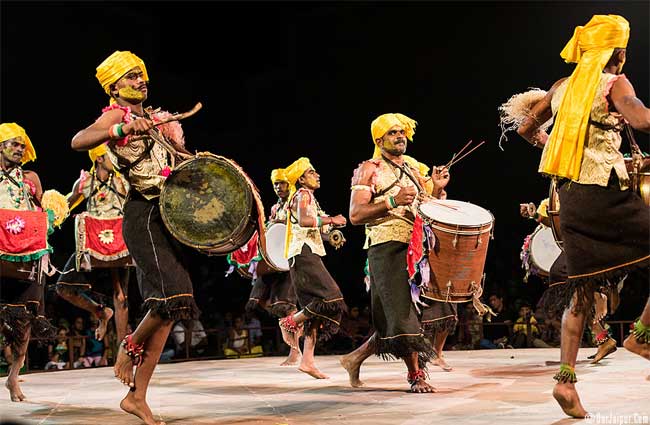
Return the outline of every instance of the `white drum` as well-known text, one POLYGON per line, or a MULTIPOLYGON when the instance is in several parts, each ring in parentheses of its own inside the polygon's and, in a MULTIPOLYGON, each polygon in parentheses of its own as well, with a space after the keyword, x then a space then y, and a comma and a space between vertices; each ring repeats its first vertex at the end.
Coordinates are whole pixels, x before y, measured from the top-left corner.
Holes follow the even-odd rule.
POLYGON ((551 267, 561 253, 561 249, 558 246, 555 240, 552 229, 549 227, 543 226, 535 231, 531 237, 530 246, 530 261, 547 276, 550 272, 551 267))
POLYGON ((263 257, 270 266, 277 271, 289 271, 290 267, 288 261, 284 256, 286 235, 286 224, 277 222, 271 224, 267 227, 265 235, 266 243, 265 249, 263 251, 263 257))
POLYGON ((530 273, 544 277, 549 277, 551 267, 562 251, 557 245, 552 228, 540 224, 531 235, 527 236, 522 249, 521 257, 524 269, 527 271, 527 275, 530 273))

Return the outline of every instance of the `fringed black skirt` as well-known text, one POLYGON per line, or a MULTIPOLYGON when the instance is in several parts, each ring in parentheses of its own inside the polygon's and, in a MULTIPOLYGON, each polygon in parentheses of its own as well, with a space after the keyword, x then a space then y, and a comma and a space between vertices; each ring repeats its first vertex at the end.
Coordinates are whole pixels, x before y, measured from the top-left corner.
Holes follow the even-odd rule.
POLYGON ((300 254, 290 258, 290 276, 295 288, 299 303, 304 313, 310 319, 305 324, 305 329, 309 329, 315 321, 319 323, 319 339, 326 340, 338 332, 342 316, 346 312, 347 308, 339 287, 325 267, 320 256, 313 253, 305 243, 300 254))
POLYGON ((426 335, 435 338, 436 334, 440 332, 446 332, 449 334, 454 334, 458 321, 457 304, 453 303, 444 302, 427 299, 426 302, 429 306, 424 308, 421 320, 423 330, 426 335))
POLYGON ((46 284, 33 281, 15 279, 3 277, 0 290, 0 325, 8 343, 13 346, 20 345, 24 340, 27 329, 31 327, 31 337, 38 338, 50 338, 55 336, 56 330, 45 316, 44 296, 46 284))
POLYGON ((567 305, 574 292, 578 292, 573 311, 589 313, 594 292, 617 285, 620 280, 632 270, 641 269, 647 271, 650 266, 650 208, 646 206, 638 195, 630 190, 621 191, 616 176, 612 173, 608 186, 584 185, 566 181, 559 187, 560 203, 560 223, 567 265, 567 281, 564 304, 567 305))
POLYGON ((136 264, 136 271, 140 293, 144 302, 143 311, 150 311, 162 318, 173 320, 196 319, 200 314, 194 299, 192 284, 188 270, 186 252, 187 248, 175 239, 166 228, 162 220, 157 199, 147 200, 137 193, 132 191, 124 208, 123 236, 130 253, 136 264))
POLYGON ((284 317, 291 312, 296 310, 297 302, 297 295, 289 272, 281 272, 259 276, 253 280, 253 286, 246 307, 247 312, 262 308, 278 318, 284 317))
POLYGON ((372 316, 373 325, 377 333, 376 347, 376 354, 384 359, 405 358, 417 351, 420 367, 424 368, 433 356, 433 348, 422 332, 420 320, 416 309, 412 302, 408 278, 406 259, 408 244, 392 241, 372 246, 368 249, 368 259, 370 278, 370 285, 372 316))

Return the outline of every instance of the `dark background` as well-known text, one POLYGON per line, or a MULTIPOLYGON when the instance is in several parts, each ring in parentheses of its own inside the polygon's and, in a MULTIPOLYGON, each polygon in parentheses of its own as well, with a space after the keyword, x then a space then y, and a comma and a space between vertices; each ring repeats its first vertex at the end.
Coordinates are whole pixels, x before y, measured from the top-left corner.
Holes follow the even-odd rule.
MULTIPOLYGON (((260 187, 267 213, 275 199, 269 179, 271 168, 285 167, 300 156, 308 156, 322 177, 317 196, 325 211, 347 215, 350 179, 357 164, 371 156, 370 121, 384 112, 401 112, 419 121, 414 143, 409 146, 408 153, 429 164, 443 164, 470 139, 488 142, 452 169, 449 198, 471 202, 490 210, 495 216, 495 239, 490 243, 486 268, 488 293, 497 288, 519 297, 522 293, 533 302, 543 289, 542 281, 534 278, 524 285, 519 254, 524 237, 535 229, 532 222, 519 218, 518 203, 532 201, 536 203, 547 196, 549 182, 536 173, 540 153, 513 133, 500 151, 497 107, 512 95, 533 87, 547 88, 558 79, 571 73, 573 68, 558 56, 576 26, 585 24, 593 14, 620 14, 630 21, 631 29, 625 72, 644 104, 649 104, 649 7, 647 2, 297 2, 1 2, 1 121, 22 124, 33 141, 39 159, 26 167, 38 172, 45 188, 67 193, 82 169, 91 167, 87 155, 70 150, 71 137, 98 117, 108 99, 95 78, 95 67, 115 50, 131 50, 144 60, 151 80, 148 104, 176 112, 188 110, 199 100, 205 108, 183 124, 189 149, 213 152, 236 160, 260 187)), ((363 284, 363 227, 346 227, 347 245, 340 251, 331 250, 324 260, 351 305, 367 302, 363 284)), ((227 267, 224 257, 195 256, 196 287, 212 288, 208 297, 216 308, 243 306, 250 286, 240 276, 222 277, 227 267)), ((55 264, 61 267, 74 248, 72 219, 51 237, 55 264)), ((648 150, 648 136, 636 133, 643 150, 648 150)))

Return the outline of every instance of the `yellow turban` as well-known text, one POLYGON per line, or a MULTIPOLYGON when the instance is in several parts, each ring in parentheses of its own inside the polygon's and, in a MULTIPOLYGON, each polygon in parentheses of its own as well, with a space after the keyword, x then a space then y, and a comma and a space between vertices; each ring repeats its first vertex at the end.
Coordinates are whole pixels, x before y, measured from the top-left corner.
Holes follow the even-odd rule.
POLYGON ((110 85, 115 83, 133 68, 139 67, 143 73, 143 79, 148 82, 149 79, 145 65, 143 61, 139 57, 128 51, 115 51, 97 67, 96 77, 106 93, 110 95, 110 85))
POLYGON ((100 157, 106 154, 107 153, 107 149, 106 144, 103 143, 88 151, 89 156, 92 162, 94 163, 98 157, 100 157))
POLYGON ((584 143, 591 109, 603 69, 610 59, 615 48, 626 48, 629 36, 629 22, 622 17, 615 15, 594 15, 586 25, 576 27, 574 34, 562 51, 561 56, 568 63, 576 62, 577 66, 568 80, 566 92, 563 97, 555 120, 555 124, 548 141, 539 169, 542 173, 574 179, 579 176, 583 153, 584 143))
POLYGON ((276 169, 272 170, 271 175, 271 180, 273 184, 284 181, 284 182, 288 182, 288 179, 286 175, 285 169, 279 168, 280 169, 276 169))
POLYGON ((380 149, 375 143, 376 139, 383 137, 390 128, 396 125, 400 126, 405 130, 406 136, 409 141, 412 141, 417 123, 416 121, 400 113, 387 113, 389 114, 384 114, 376 118, 371 124, 371 131, 372 139, 375 144, 375 149, 373 154, 373 158, 377 158, 381 157, 381 153, 380 149))
POLYGON ((15 123, 4 123, 0 125, 0 142, 4 142, 4 141, 18 137, 21 137, 24 143, 25 143, 25 147, 22 159, 22 164, 25 164, 27 162, 36 160, 36 155, 35 150, 30 139, 27 135, 25 131, 22 127, 15 123))

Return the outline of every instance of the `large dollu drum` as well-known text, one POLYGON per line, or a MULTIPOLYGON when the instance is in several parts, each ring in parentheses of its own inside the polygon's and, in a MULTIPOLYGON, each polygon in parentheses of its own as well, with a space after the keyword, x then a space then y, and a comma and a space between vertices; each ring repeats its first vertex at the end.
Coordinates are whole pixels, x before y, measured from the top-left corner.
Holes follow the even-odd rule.
POLYGON ((417 210, 423 219, 431 228, 435 236, 435 244, 428 258, 431 271, 430 285, 424 291, 422 296, 429 299, 446 302, 460 303, 471 301, 475 294, 482 292, 483 274, 489 242, 492 236, 494 217, 489 211, 470 203, 454 200, 433 200, 420 204, 417 210))
POLYGON ((44 271, 48 269, 49 261, 49 254, 52 250, 47 241, 49 226, 48 214, 45 212, 24 210, 0 209, 0 283, 6 278, 40 283, 44 282, 44 271))
POLYGON ((76 264, 77 271, 89 271, 93 268, 110 268, 135 266, 129 253, 122 235, 123 217, 105 218, 92 216, 86 212, 75 216, 76 264))
POLYGON ((233 160, 207 153, 201 153, 195 157, 180 163, 167 178, 160 195, 160 208, 163 221, 172 235, 182 243, 209 255, 225 255, 246 244, 258 227, 259 212, 262 207, 256 188, 244 171, 233 160))

